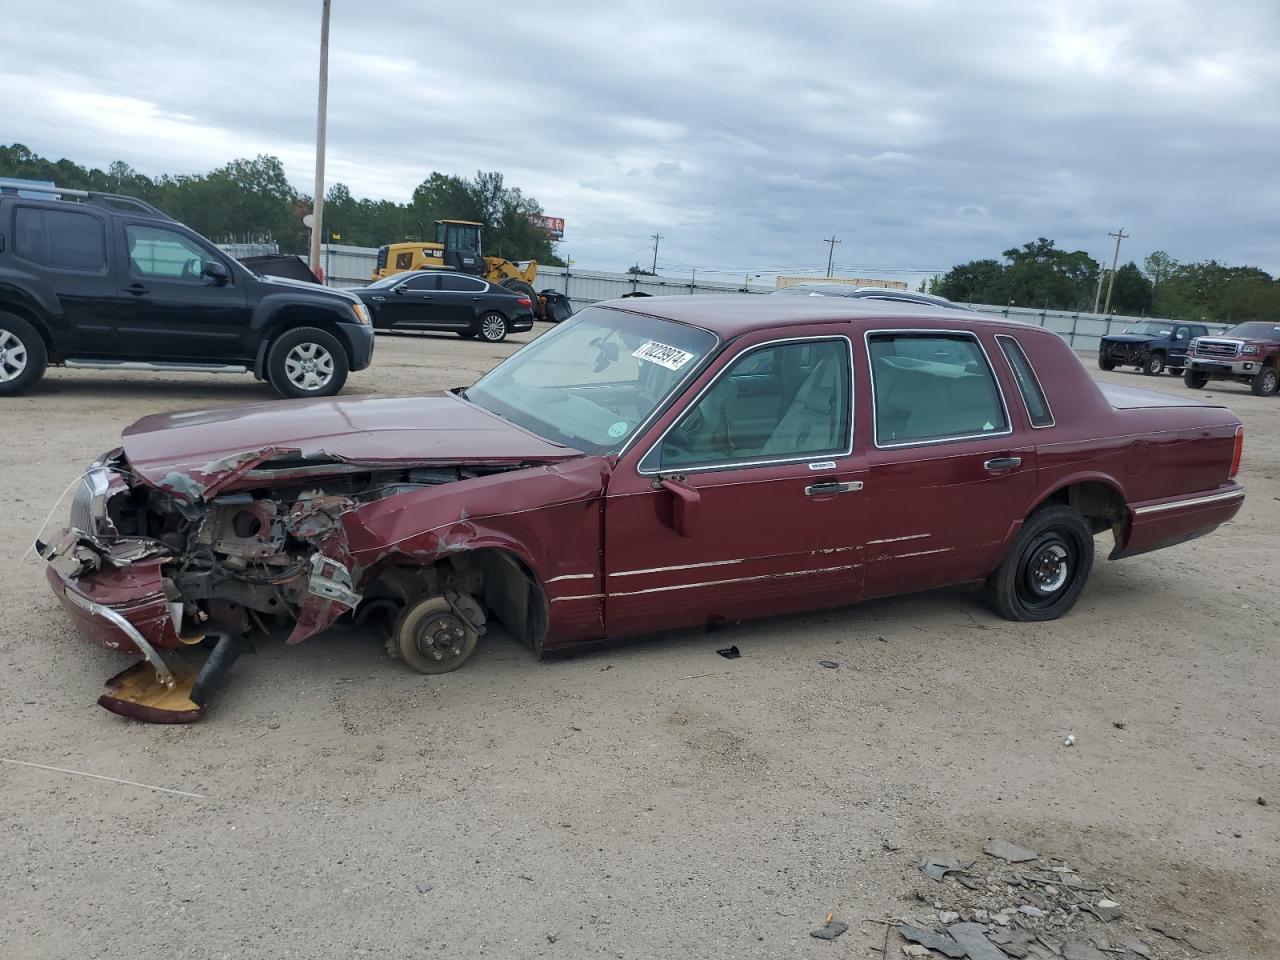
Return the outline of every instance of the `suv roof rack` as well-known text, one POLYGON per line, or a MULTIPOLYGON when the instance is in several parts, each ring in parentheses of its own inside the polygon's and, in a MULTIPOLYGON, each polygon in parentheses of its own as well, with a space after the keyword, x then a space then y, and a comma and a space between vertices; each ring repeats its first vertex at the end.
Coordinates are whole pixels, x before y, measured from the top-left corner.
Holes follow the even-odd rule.
POLYGON ((119 206, 136 208, 150 215, 166 219, 171 219, 168 215, 153 205, 140 199, 119 194, 64 188, 58 186, 13 179, 0 178, 0 196, 27 193, 47 194, 49 200, 72 199, 94 205, 106 207, 119 206))

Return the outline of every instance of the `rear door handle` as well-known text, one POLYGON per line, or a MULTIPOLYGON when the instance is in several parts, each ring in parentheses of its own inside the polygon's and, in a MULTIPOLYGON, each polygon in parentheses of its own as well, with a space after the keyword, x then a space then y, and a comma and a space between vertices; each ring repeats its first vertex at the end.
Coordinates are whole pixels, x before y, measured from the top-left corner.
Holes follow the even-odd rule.
POLYGON ((1013 456, 1004 456, 986 460, 983 465, 988 472, 998 472, 1012 470, 1021 466, 1022 462, 1021 457, 1013 456))
POLYGON ((138 296, 142 296, 149 293, 149 289, 140 283, 133 283, 126 290, 133 295, 138 296))
POLYGON ((805 494, 809 496, 828 496, 848 492, 855 492, 863 490, 863 483, 859 481, 851 482, 822 482, 809 485, 805 487, 805 494))

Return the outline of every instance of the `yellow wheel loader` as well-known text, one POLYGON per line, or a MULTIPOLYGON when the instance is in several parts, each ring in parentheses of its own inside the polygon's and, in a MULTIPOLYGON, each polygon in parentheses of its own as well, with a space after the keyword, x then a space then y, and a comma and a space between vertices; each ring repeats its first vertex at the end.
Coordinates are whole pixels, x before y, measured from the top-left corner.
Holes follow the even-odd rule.
POLYGON ((528 296, 535 306, 535 317, 547 320, 552 311, 548 310, 545 297, 540 297, 533 286, 537 273, 537 261, 529 261, 525 267, 499 257, 484 257, 481 251, 481 223, 455 220, 436 220, 436 242, 401 242, 379 248, 373 279, 377 280, 396 273, 424 269, 449 269, 476 276, 528 296))

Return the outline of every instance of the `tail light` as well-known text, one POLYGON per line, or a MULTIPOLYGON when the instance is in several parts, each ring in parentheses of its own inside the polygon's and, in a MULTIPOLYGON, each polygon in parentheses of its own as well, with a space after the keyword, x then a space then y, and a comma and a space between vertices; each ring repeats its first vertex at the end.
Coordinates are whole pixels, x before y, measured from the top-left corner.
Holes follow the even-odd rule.
POLYGON ((519 305, 527 307, 532 307, 532 301, 526 296, 522 296, 517 301, 519 305))
POLYGON ((1236 429, 1235 436, 1234 448, 1229 475, 1229 479, 1237 477, 1241 462, 1243 446, 1243 425, 1238 425, 1236 429))

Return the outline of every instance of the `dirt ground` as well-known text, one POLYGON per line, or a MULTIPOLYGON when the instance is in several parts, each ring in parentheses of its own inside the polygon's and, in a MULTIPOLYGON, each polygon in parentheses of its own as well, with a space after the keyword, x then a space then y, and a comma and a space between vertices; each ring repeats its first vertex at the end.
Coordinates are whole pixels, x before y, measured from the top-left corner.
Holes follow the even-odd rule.
MULTIPOLYGON (((1233 384, 1207 390, 1247 424, 1242 479, 1249 493, 1238 519, 1206 539, 1111 565, 1102 558, 1080 603, 1063 621, 1033 626, 1000 621, 972 588, 870 603, 843 611, 697 632, 541 664, 512 642, 488 637, 465 670, 429 680, 386 658, 374 633, 334 633, 241 659, 207 718, 186 728, 123 721, 94 705, 104 680, 129 661, 80 641, 46 585, 40 560, 18 559, 63 488, 131 422, 147 413, 269 399, 269 389, 246 378, 53 371, 32 395, 0 404, 0 670, 0 756, 204 795, 197 799, 34 768, 0 763, 0 955, 13 958, 686 957, 879 957, 885 934, 866 918, 927 917, 941 887, 916 869, 924 854, 979 851, 994 836, 1031 846, 1111 884, 1127 917, 1112 924, 1123 935, 1142 933, 1159 958, 1200 955, 1144 928, 1153 923, 1181 925, 1217 957, 1280 957, 1280 663, 1275 632, 1280 605, 1280 398, 1258 399, 1233 384), (833 943, 809 937, 830 912, 851 930, 833 943), (730 662, 713 651, 732 642, 743 654, 730 662)), ((374 368, 352 377, 347 392, 413 392, 468 383, 534 333, 498 347, 446 337, 380 339, 374 368)), ((1183 395, 1180 381, 1116 371, 1101 378, 1183 395)))

